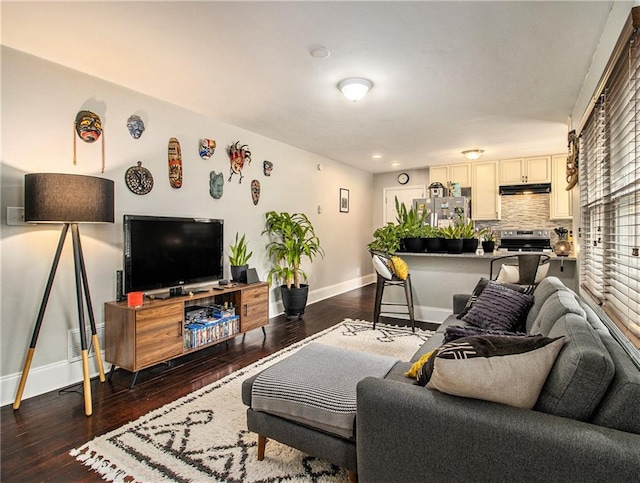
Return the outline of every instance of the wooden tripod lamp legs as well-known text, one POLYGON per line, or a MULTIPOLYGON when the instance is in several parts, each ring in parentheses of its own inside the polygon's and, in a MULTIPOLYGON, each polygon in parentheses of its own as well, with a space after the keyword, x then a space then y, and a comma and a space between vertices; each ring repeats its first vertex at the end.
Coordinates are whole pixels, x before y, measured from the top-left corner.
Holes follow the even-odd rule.
POLYGON ((92 406, 88 354, 85 326, 84 307, 83 300, 86 300, 93 343, 99 374, 100 381, 105 382, 105 376, 93 310, 90 297, 77 223, 65 223, 63 227, 39 312, 16 395, 13 405, 14 410, 19 409, 31 364, 49 296, 68 229, 71 225, 74 253, 74 258, 78 312, 82 354, 85 413, 89 417, 92 413, 92 406))

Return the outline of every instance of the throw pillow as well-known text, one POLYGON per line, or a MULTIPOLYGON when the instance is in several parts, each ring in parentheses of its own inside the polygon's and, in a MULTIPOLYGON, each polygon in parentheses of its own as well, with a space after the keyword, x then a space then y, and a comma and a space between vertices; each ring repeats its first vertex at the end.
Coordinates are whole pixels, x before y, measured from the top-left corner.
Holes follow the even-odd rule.
POLYGON ((447 394, 496 402, 527 409, 533 409, 549 373, 564 343, 564 338, 550 338, 544 337, 474 336, 459 339, 441 346, 422 368, 418 379, 418 383, 447 394))
MULTIPOLYGON (((461 320, 469 311, 479 296, 489 283, 489 279, 481 278, 479 282, 478 282, 464 308, 456 317, 461 320)), ((522 285, 510 283, 504 283, 500 282, 503 286, 521 293, 532 294, 535 289, 535 285, 522 285)))
POLYGON ((405 377, 416 378, 418 374, 423 365, 424 365, 434 352, 435 351, 431 351, 424 354, 415 362, 413 364, 409 371, 405 372, 405 377))
POLYGON ((522 330, 526 316, 533 303, 534 299, 532 295, 517 292, 501 285, 495 282, 489 282, 486 288, 480 295, 470 310, 462 319, 464 322, 477 327, 499 330, 515 331, 522 330))
MULTIPOLYGON (((508 265, 504 264, 506 265, 502 265, 500 271, 496 280, 502 283, 509 283, 518 284, 520 279, 519 267, 515 265, 508 265)), ((546 264, 539 265, 535 277, 534 284, 538 284, 547 276, 549 269, 550 264, 546 263, 546 264)))
POLYGON ((450 326, 445 329, 444 340, 445 343, 465 337, 480 335, 515 336, 528 336, 528 334, 523 332, 516 332, 490 329, 475 327, 450 326))
POLYGON ((390 280, 394 277, 390 267, 389 268, 388 259, 385 258, 377 254, 372 255, 372 260, 374 268, 379 275, 388 280, 390 280))
POLYGON ((400 280, 404 280, 408 277, 409 273, 409 269, 407 263, 401 258, 397 256, 393 256, 391 259, 391 265, 394 273, 400 280))

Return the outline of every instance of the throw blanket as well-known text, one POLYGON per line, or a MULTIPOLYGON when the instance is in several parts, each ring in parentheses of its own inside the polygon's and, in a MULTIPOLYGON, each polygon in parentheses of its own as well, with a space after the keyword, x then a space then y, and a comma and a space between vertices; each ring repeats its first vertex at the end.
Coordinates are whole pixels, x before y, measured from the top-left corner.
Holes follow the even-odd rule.
POLYGON ((383 378, 399 360, 391 357, 353 351, 313 343, 303 348, 296 353, 266 369, 257 377, 252 386, 252 409, 272 414, 332 433, 345 438, 353 438, 356 409, 356 386, 359 381, 369 376, 383 378))

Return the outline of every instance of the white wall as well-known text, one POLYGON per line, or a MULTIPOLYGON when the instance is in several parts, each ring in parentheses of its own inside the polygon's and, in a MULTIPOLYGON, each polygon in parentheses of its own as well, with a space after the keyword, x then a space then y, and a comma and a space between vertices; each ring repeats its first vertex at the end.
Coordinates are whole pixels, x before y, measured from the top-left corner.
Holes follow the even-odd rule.
MULTIPOLYGON (((265 256, 264 213, 270 210, 306 213, 313 222, 327 256, 304 268, 310 278, 310 302, 365 284, 372 267, 365 245, 371 240, 372 175, 315 154, 304 151, 58 65, 2 47, 1 251, 1 328, 0 383, 2 404, 12 401, 62 226, 6 226, 6 206, 23 206, 24 173, 51 172, 97 175, 116 181, 116 224, 80 226, 94 310, 99 324, 103 319, 103 302, 115 299, 115 271, 122 268, 122 214, 151 214, 224 218, 226 246, 230 244, 237 230, 246 234, 254 255, 250 262, 264 281, 269 265, 265 256), (100 145, 78 142, 78 165, 73 165, 73 123, 78 110, 89 109, 100 115, 104 126, 106 171, 100 174, 100 145), (229 161, 224 148, 237 140, 251 147, 253 162, 245 167, 243 184, 238 184, 238 176, 228 183, 229 161), (124 172, 139 160, 154 174, 154 190, 142 197, 131 193, 124 183, 124 172), (170 137, 177 137, 182 145, 184 177, 182 189, 170 188, 167 173, 167 144, 170 137), (208 178, 211 170, 225 173, 224 196, 218 201, 209 196, 208 178), (134 112, 143 118, 147 129, 139 140, 132 139, 126 127, 126 119, 134 112), (205 161, 197 155, 200 138, 215 138, 218 146, 212 159, 205 161), (350 213, 339 213, 339 188, 350 189, 350 213), (255 178, 262 183, 262 196, 257 207, 251 202, 250 181, 255 178), (267 159, 275 163, 271 178, 262 174, 262 161, 267 159)), ((24 397, 51 390, 81 379, 81 373, 67 361, 67 330, 77 328, 77 319, 71 241, 67 242, 57 273, 24 397)), ((271 316, 278 312, 276 289, 271 290, 271 316)), ((225 274, 230 269, 225 256, 225 274)))

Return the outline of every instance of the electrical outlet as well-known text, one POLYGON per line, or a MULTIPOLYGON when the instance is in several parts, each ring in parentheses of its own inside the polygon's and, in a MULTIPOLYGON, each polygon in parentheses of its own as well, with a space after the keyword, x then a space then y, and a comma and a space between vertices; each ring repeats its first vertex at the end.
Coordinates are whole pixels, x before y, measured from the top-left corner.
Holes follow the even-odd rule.
POLYGON ((24 207, 7 207, 7 225, 28 225, 25 221, 24 207))

